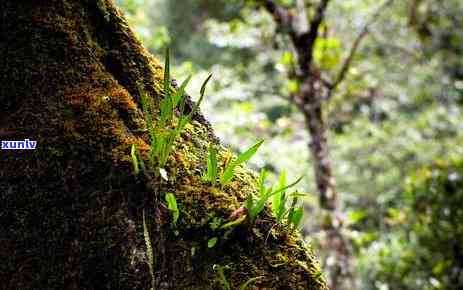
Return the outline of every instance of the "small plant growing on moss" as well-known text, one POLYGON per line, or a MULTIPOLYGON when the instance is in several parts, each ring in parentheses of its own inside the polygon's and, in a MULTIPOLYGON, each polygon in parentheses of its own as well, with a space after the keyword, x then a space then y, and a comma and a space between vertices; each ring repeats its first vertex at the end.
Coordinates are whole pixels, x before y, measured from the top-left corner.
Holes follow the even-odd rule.
MULTIPOLYGON (((288 225, 294 227, 292 228, 297 228, 302 220, 303 214, 303 205, 297 206, 299 199, 302 195, 297 192, 297 191, 288 196, 285 189, 273 195, 272 201, 272 212, 276 219, 278 224, 283 224, 286 219, 288 225), (288 198, 291 197, 292 201, 288 207, 288 198)), ((286 188, 286 174, 284 170, 280 176, 278 188, 286 188)))
POLYGON ((172 223, 175 227, 176 226, 179 216, 179 210, 177 204, 176 198, 175 198, 174 194, 170 193, 168 193, 165 195, 165 199, 167 203, 168 208, 171 213, 172 217, 172 223))
POLYGON ((265 169, 261 170, 261 171, 258 183, 259 191, 259 195, 256 200, 253 195, 249 193, 247 197, 244 205, 247 211, 250 222, 253 224, 257 216, 264 208, 266 204, 271 197, 288 189, 294 186, 302 180, 302 176, 292 183, 291 184, 280 187, 275 190, 271 187, 266 187, 265 184, 266 177, 267 175, 265 169))
MULTIPOLYGON (((193 116, 197 111, 204 97, 206 86, 212 75, 209 75, 202 85, 200 91, 200 97, 192 109, 188 114, 184 114, 185 105, 186 99, 183 97, 187 86, 192 76, 187 77, 176 92, 172 92, 170 85, 170 62, 169 49, 166 49, 166 57, 163 81, 163 97, 159 104, 159 110, 158 117, 155 123, 153 121, 152 109, 147 97, 143 91, 140 92, 140 100, 147 125, 150 143, 149 160, 150 167, 157 174, 155 169, 164 167, 173 148, 173 145, 176 139, 191 120, 193 116), (176 109, 180 114, 175 125, 173 124, 176 109)), ((136 162, 133 162, 136 174, 140 171, 136 167, 136 162)), ((132 161, 137 159, 134 158, 135 154, 132 154, 132 161)))

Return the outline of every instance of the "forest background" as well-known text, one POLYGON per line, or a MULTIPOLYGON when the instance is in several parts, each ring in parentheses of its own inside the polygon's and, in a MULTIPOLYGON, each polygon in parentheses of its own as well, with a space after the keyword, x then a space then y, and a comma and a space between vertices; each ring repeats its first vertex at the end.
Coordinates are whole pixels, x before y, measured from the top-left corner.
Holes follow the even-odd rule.
POLYGON ((286 0, 264 1, 224 0, 117 0, 144 45, 162 60, 165 46, 171 47, 173 76, 180 82, 189 74, 194 75, 190 91, 195 91, 210 71, 213 75, 208 96, 201 108, 223 143, 240 152, 258 140, 265 139, 265 143, 249 165, 255 168, 264 167, 276 177, 284 169, 290 181, 303 174, 305 178, 299 186, 306 193, 304 200, 305 216, 302 231, 320 257, 332 289, 444 289, 463 289, 463 188, 463 3, 459 0, 434 1, 429 0, 385 1, 360 0, 334 1, 286 0), (319 25, 313 48, 313 67, 317 68, 316 78, 340 80, 322 101, 322 116, 325 123, 329 157, 338 204, 330 216, 320 202, 320 192, 314 172, 314 159, 309 148, 312 136, 306 126, 307 120, 291 99, 300 92, 302 83, 292 73, 298 60, 297 50, 285 28, 269 7, 268 2, 289 15, 299 15, 298 21, 312 23, 324 1, 328 4, 319 25), (338 238, 334 244, 329 233, 334 229, 338 238), (350 281, 337 281, 337 276, 350 281))

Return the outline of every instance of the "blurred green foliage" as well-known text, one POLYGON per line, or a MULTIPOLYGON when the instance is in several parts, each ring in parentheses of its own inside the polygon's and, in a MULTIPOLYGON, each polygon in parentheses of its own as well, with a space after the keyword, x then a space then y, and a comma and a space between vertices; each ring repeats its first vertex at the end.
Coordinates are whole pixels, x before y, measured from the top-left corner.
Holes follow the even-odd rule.
POLYGON ((390 208, 385 221, 387 225, 387 235, 376 241, 369 247, 361 250, 364 254, 359 265, 359 269, 364 274, 363 280, 367 289, 457 289, 461 289, 463 280, 463 159, 453 161, 436 161, 433 165, 425 167, 408 178, 401 205, 390 208))
MULTIPOLYGON (((348 231, 344 235, 353 241, 358 289, 462 289, 462 213, 458 206, 462 204, 461 161, 463 154, 463 12, 463 1, 406 0, 395 2, 372 26, 354 58, 345 80, 337 89, 328 103, 326 115, 330 129, 329 138, 332 159, 348 231)), ((293 179, 302 172, 308 172, 302 184, 307 192, 316 193, 308 149, 309 137, 306 131, 303 117, 285 99, 300 88, 297 81, 284 77, 294 69, 295 58, 286 38, 277 34, 272 18, 263 10, 255 8, 255 1, 243 0, 117 0, 146 47, 162 60, 162 47, 169 44, 174 54, 173 74, 178 80, 194 73, 190 93, 195 91, 210 71, 215 75, 209 87, 211 93, 202 106, 202 111, 211 122, 221 140, 239 153, 253 144, 246 140, 266 139, 266 145, 254 156, 250 167, 268 169, 270 182, 274 183, 281 168, 285 168, 289 179, 293 179)), ((314 60, 326 76, 335 75, 363 24, 380 3, 372 0, 331 1, 322 28, 324 37, 316 42, 314 60)), ((306 218, 304 225, 309 238, 323 258, 324 233, 316 230, 320 223, 316 195, 310 193, 305 199, 306 218)), ((289 9, 296 10, 295 1, 276 1, 289 9)), ((328 268, 330 259, 321 259, 328 268)))

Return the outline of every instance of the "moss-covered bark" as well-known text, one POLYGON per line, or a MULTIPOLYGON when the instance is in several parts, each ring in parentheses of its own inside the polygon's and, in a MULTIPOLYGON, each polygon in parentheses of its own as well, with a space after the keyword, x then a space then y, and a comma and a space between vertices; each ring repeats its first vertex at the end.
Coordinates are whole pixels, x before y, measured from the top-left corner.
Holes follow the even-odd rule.
POLYGON ((135 176, 131 167, 130 146, 136 143, 142 152, 146 152, 148 140, 138 98, 140 86, 155 104, 159 98, 162 69, 158 62, 146 52, 135 38, 121 14, 109 0, 89 1, 62 0, 37 1, 2 0, 0 4, 1 29, 0 46, 0 140, 37 140, 37 150, 0 150, 0 289, 150 289, 151 282, 142 227, 142 211, 146 212, 155 255, 157 289, 222 289, 214 263, 226 268, 225 273, 233 290, 250 278, 260 276, 253 289, 327 289, 314 256, 297 235, 287 234, 283 228, 273 227, 275 221, 264 212, 258 219, 255 226, 239 226, 226 236, 211 229, 211 222, 223 221, 242 204, 245 194, 255 190, 255 177, 244 168, 240 169, 232 183, 223 189, 210 186, 201 179, 207 148, 214 139, 208 124, 198 114, 178 139, 166 167, 169 177, 168 182, 156 177, 135 176), (172 228, 168 211, 160 201, 165 192, 175 193, 181 212, 176 234, 172 228), (213 249, 207 248, 207 240, 214 236, 221 238, 213 249))

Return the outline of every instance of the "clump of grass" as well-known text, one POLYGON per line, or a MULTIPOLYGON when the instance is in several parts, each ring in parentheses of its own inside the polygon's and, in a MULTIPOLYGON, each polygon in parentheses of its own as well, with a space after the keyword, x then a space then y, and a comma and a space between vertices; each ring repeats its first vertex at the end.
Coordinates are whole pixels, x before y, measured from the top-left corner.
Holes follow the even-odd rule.
MULTIPOLYGON (((144 91, 140 89, 140 100, 145 118, 149 135, 150 149, 148 157, 149 161, 150 169, 157 174, 159 169, 164 167, 173 148, 174 143, 176 139, 190 121, 199 108, 200 105, 203 100, 207 84, 212 75, 209 75, 203 83, 200 90, 200 97, 192 109, 188 114, 184 114, 186 98, 183 98, 187 86, 192 77, 190 75, 185 79, 177 91, 172 92, 170 86, 170 62, 169 49, 166 49, 164 77, 163 78, 163 94, 159 106, 158 119, 154 122, 151 105, 144 91), (178 120, 174 122, 176 109, 179 113, 178 120)), ((137 175, 140 170, 137 165, 137 160, 134 147, 132 145, 132 162, 134 166, 134 170, 137 175)))
POLYGON ((254 222, 257 216, 264 208, 267 203, 271 197, 288 189, 294 186, 302 180, 302 176, 292 183, 288 185, 286 185, 279 187, 275 190, 271 187, 266 187, 265 182, 267 174, 265 170, 261 170, 261 171, 258 183, 259 191, 259 195, 256 200, 253 195, 249 193, 247 197, 244 205, 247 211, 248 216, 251 223, 255 223, 254 222))
MULTIPOLYGON (((286 189, 274 194, 272 200, 272 212, 276 219, 278 224, 284 224, 286 220, 288 225, 294 227, 292 228, 297 228, 302 220, 303 214, 303 206, 301 205, 297 206, 299 199, 303 195, 298 193, 297 191, 287 196, 286 189), (289 202, 289 198, 293 198, 290 204, 289 202)), ((286 188, 286 174, 283 170, 280 176, 278 188, 286 188)))

